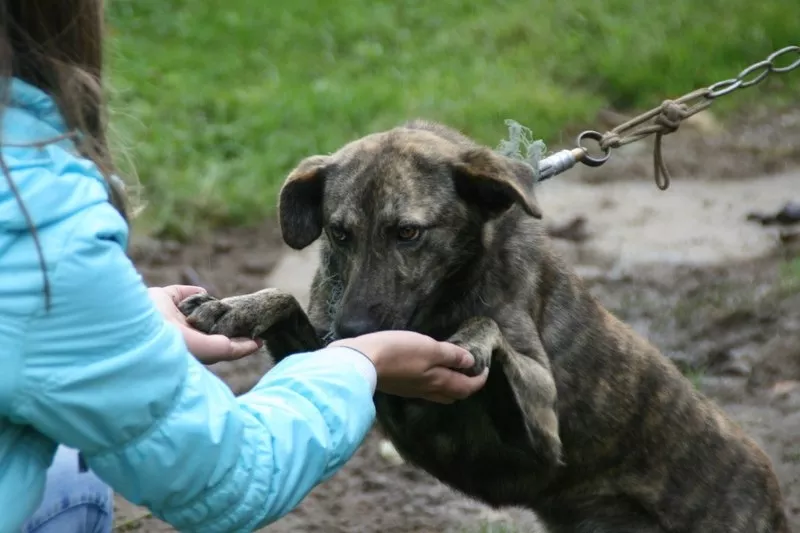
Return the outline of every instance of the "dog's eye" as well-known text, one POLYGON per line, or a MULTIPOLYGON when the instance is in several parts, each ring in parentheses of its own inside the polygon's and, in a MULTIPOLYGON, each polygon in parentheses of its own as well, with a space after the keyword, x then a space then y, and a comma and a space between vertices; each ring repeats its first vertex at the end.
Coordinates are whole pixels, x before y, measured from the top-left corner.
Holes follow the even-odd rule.
POLYGON ((415 241, 419 238, 421 234, 421 230, 419 228, 411 226, 404 227, 400 227, 398 230, 397 235, 398 240, 405 242, 415 241))
POLYGON ((340 228, 336 227, 330 227, 329 232, 333 240, 340 242, 344 242, 348 239, 348 235, 346 231, 340 228))

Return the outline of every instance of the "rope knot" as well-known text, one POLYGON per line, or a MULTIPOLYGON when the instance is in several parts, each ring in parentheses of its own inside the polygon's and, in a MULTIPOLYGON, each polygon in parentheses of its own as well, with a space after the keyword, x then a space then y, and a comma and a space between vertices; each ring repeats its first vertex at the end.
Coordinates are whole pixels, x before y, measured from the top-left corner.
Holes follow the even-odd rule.
POLYGON ((620 148, 622 139, 618 133, 612 131, 605 133, 599 143, 600 148, 605 151, 611 148, 620 148))
POLYGON ((665 130, 663 133, 671 133, 676 132, 682 121, 689 116, 687 107, 683 104, 678 103, 672 100, 666 100, 661 104, 660 113, 654 118, 654 123, 658 125, 665 130))

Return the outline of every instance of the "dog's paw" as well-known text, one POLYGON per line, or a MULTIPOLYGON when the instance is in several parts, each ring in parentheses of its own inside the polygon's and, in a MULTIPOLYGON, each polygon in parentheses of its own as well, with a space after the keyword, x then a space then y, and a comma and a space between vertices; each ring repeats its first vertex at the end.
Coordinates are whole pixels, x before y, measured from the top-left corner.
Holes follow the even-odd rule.
POLYGON ((464 374, 470 377, 477 376, 484 372, 485 369, 488 368, 488 360, 481 359, 477 359, 475 365, 470 368, 465 370, 464 374))
POLYGON ((207 302, 214 301, 218 299, 206 293, 198 293, 190 296, 181 301, 177 306, 180 311, 187 317, 193 313, 196 309, 207 302))
POLYGON ((206 295, 193 295, 182 301, 178 307, 185 315, 188 324, 199 331, 208 334, 226 333, 218 331, 218 325, 220 321, 225 315, 231 311, 231 306, 213 297, 206 295))
POLYGON ((476 317, 466 321, 448 341, 470 351, 476 363, 471 368, 460 371, 469 376, 476 376, 482 373, 491 363, 494 352, 501 339, 499 328, 493 320, 485 317, 476 317))
POLYGON ((469 351, 473 356, 475 360, 475 364, 471 367, 457 370, 461 373, 467 376, 472 377, 480 375, 488 366, 491 356, 491 352, 488 355, 481 353, 480 348, 476 349, 472 349, 468 346, 461 345, 463 348, 469 351))
POLYGON ((489 366, 492 356, 493 346, 486 343, 484 338, 481 337, 470 339, 465 338, 458 334, 448 341, 460 347, 471 353, 474 359, 474 365, 469 368, 457 370, 466 375, 471 377, 479 375, 489 366))

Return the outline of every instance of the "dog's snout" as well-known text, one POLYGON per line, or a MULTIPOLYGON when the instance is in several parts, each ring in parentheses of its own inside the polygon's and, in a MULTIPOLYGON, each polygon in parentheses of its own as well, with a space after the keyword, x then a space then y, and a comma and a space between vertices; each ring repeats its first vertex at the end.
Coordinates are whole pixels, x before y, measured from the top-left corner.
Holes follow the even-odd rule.
POLYGON ((380 330, 380 325, 378 320, 368 315, 357 315, 342 316, 336 325, 336 333, 339 338, 350 338, 366 334, 375 332, 380 330))

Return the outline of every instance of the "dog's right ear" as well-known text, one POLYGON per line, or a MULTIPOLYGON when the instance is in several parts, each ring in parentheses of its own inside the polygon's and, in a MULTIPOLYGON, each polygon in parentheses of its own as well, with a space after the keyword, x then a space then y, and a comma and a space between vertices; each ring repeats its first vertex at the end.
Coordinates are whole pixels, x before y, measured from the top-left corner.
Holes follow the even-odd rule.
POLYGON ((460 153, 453 166, 455 173, 455 189, 466 200, 476 206, 489 218, 497 216, 516 203, 522 207, 525 213, 537 219, 541 219, 543 215, 532 189, 535 177, 531 168, 522 162, 501 156, 484 147, 468 149, 460 153))
POLYGON ((331 164, 330 156, 315 155, 302 160, 294 170, 287 177, 280 191, 278 203, 279 222, 284 242, 293 249, 299 250, 305 248, 320 237, 323 225, 323 215, 322 206, 325 178, 325 174, 331 164))

